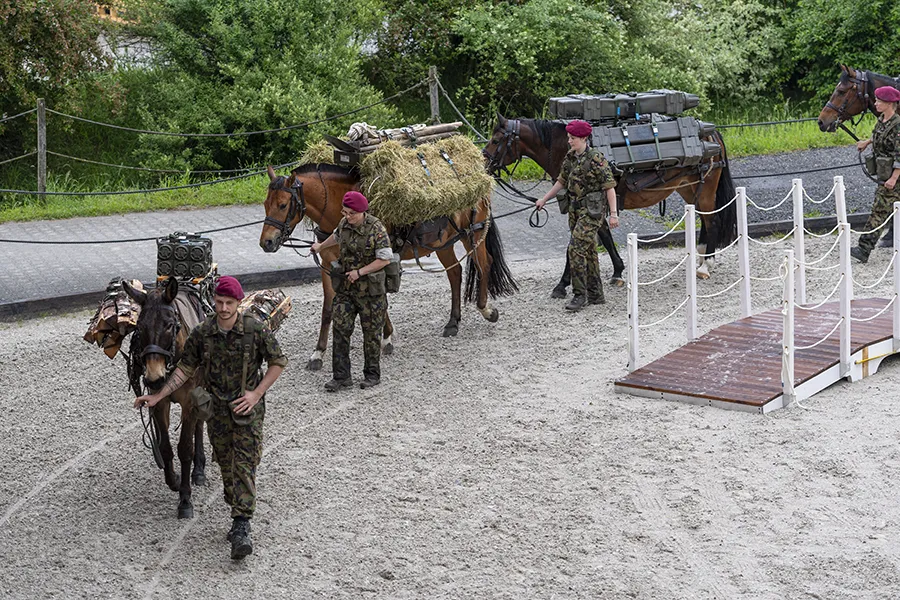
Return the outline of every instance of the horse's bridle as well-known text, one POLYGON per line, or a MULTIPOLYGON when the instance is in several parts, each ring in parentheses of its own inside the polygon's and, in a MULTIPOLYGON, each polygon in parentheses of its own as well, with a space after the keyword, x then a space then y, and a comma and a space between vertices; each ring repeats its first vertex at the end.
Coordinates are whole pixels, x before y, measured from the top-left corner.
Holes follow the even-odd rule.
POLYGON ((166 376, 168 377, 175 368, 177 360, 177 338, 182 326, 181 319, 177 312, 176 308, 170 304, 161 304, 160 309, 174 312, 175 320, 174 331, 172 335, 172 342, 169 349, 163 348, 154 344, 149 344, 143 347, 140 354, 141 362, 149 355, 154 354, 159 355, 164 357, 166 368, 166 376))
POLYGON ((855 70, 856 76, 851 76, 847 73, 848 80, 853 83, 855 94, 851 96, 850 89, 845 93, 843 102, 840 106, 836 106, 830 100, 825 104, 825 108, 828 108, 836 112, 837 116, 835 127, 840 127, 842 123, 846 120, 846 109, 852 100, 857 100, 861 102, 865 108, 860 114, 864 114, 869 107, 870 99, 871 95, 869 89, 872 80, 868 76, 868 72, 863 70, 855 70))
POLYGON ((295 184, 289 188, 284 186, 286 178, 283 176, 279 176, 269 184, 269 189, 275 191, 285 191, 291 195, 287 218, 283 221, 276 219, 267 215, 264 220, 264 224, 278 229, 279 234, 275 241, 278 247, 284 244, 284 241, 288 239, 292 233, 294 228, 291 224, 295 217, 298 217, 298 222, 303 219, 306 207, 303 192, 303 183, 295 179, 295 184))
MULTIPOLYGON (((498 176, 502 173, 510 173, 503 163, 508 154, 515 157, 518 150, 518 144, 520 140, 521 125, 521 121, 517 119, 509 119, 503 131, 503 137, 498 144, 497 152, 493 154, 489 153, 485 148, 482 152, 483 156, 488 160, 488 171, 491 175, 498 176)), ((521 154, 518 154, 517 160, 521 160, 521 154)))

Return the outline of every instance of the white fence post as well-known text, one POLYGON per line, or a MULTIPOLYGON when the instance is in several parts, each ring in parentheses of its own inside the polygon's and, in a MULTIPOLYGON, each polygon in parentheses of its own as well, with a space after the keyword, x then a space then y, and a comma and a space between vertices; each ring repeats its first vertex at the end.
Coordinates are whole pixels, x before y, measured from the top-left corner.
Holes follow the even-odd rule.
POLYGON ((853 290, 850 254, 850 227, 849 223, 844 222, 839 224, 840 244, 840 267, 842 279, 840 285, 840 315, 841 319, 840 330, 840 378, 848 377, 851 372, 850 354, 851 328, 851 305, 853 290))
POLYGON ((685 204, 685 243, 688 256, 686 263, 686 291, 688 298, 686 305, 686 320, 687 340, 692 341, 698 338, 697 328, 696 275, 697 266, 695 205, 685 204))
POLYGON ((794 242, 794 250, 797 261, 795 268, 797 272, 795 280, 796 290, 796 302, 802 305, 806 304, 805 244, 804 231, 805 226, 803 204, 803 183, 801 178, 793 179, 792 194, 793 198, 794 242))
POLYGON ((630 373, 638 368, 639 352, 639 338, 638 283, 638 238, 636 233, 628 233, 627 238, 627 288, 628 338, 628 369, 630 373))
POLYGON ((837 220, 838 223, 846 223, 847 221, 846 205, 845 200, 845 189, 844 187, 843 176, 834 176, 835 194, 835 200, 837 220))
POLYGON ((783 406, 787 406, 795 400, 794 377, 794 267, 794 250, 786 250, 784 259, 785 277, 783 288, 782 310, 783 320, 782 382, 783 400, 783 406))
POLYGON ((900 202, 893 203, 893 250, 894 254, 893 275, 893 288, 895 296, 893 308, 893 333, 892 350, 895 352, 900 351, 900 255, 898 255, 898 249, 900 249, 900 202))
POLYGON ((741 277, 740 292, 740 305, 742 318, 750 317, 752 313, 750 272, 749 261, 749 239, 747 213, 747 199, 745 187, 737 187, 737 215, 739 234, 738 247, 739 272, 741 277))

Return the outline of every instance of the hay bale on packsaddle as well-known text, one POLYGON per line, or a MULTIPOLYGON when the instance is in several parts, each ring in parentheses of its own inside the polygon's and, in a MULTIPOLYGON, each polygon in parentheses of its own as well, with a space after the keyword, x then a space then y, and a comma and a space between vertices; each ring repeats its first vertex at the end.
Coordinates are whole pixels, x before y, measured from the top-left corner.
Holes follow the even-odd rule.
MULTIPOLYGON (((362 155, 358 166, 360 177, 360 189, 369 199, 371 213, 386 223, 393 225, 408 225, 474 208, 482 199, 489 201, 493 181, 484 168, 484 160, 478 147, 465 136, 455 135, 435 142, 412 147, 393 141, 382 142, 373 152, 362 155)), ((301 163, 321 163, 334 164, 334 149, 324 140, 310 146, 301 157, 301 163)))

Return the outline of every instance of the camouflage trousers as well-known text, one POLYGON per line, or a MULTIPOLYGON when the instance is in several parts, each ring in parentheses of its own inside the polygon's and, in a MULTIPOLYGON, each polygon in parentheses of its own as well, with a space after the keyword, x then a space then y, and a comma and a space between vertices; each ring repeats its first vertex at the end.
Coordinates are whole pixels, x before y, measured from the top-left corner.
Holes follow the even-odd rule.
MULTIPOLYGON (((866 231, 870 231, 876 227, 880 226, 885 220, 891 216, 893 209, 893 202, 900 201, 900 184, 892 190, 888 190, 883 184, 878 186, 875 193, 875 199, 871 211, 870 216, 864 228, 866 231)), ((860 248, 867 256, 869 255, 881 236, 891 226, 889 225, 875 232, 861 235, 858 244, 860 248)))
POLYGON ((262 439, 264 415, 264 399, 254 409, 256 416, 248 425, 237 425, 229 413, 217 406, 213 416, 207 423, 209 441, 211 445, 214 459, 220 467, 223 483, 225 501, 231 508, 231 517, 252 517, 256 503, 256 492, 255 477, 262 453, 262 439))
POLYGON ((373 296, 358 294, 338 294, 333 300, 333 378, 339 380, 351 378, 350 343, 358 314, 363 333, 364 367, 363 372, 365 377, 371 379, 380 379, 380 352, 387 308, 387 299, 385 295, 373 296))
POLYGON ((589 300, 602 300, 604 296, 600 272, 597 248, 598 233, 605 224, 605 219, 596 219, 589 216, 586 208, 578 208, 569 210, 569 227, 571 231, 571 235, 567 251, 570 264, 573 290, 576 296, 586 295, 589 300))

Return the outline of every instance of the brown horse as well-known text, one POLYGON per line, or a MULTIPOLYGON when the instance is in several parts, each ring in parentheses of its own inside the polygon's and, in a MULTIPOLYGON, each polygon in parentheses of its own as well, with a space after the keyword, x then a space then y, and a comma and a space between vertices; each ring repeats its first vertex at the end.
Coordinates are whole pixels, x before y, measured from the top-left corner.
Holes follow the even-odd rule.
POLYGON ((894 78, 869 71, 853 69, 842 64, 840 67, 842 72, 838 83, 828 102, 824 106, 818 118, 818 124, 821 131, 826 132, 835 132, 838 127, 844 128, 843 123, 859 115, 864 115, 867 110, 879 117, 879 113, 875 109, 875 102, 874 90, 882 86, 890 86, 900 89, 900 81, 894 78))
MULTIPOLYGON (((183 293, 179 296, 178 281, 169 277, 164 285, 148 292, 136 289, 123 281, 124 290, 142 307, 131 342, 128 367, 130 384, 136 396, 143 395, 142 385, 151 392, 159 391, 179 360, 190 330, 203 319, 202 310, 183 293)), ((194 417, 189 396, 192 389, 202 381, 202 368, 197 371, 182 387, 150 409, 151 422, 148 432, 157 462, 164 471, 165 483, 174 491, 179 492, 178 518, 193 518, 193 511, 191 483, 203 486, 206 482, 205 469, 206 462, 203 441, 203 423, 194 417), (181 467, 180 477, 175 471, 173 451, 169 437, 170 406, 173 401, 181 405, 181 430, 178 446, 178 455, 181 467)))
MULTIPOLYGON (((499 233, 490 212, 489 198, 484 198, 472 209, 418 224, 414 227, 387 227, 395 251, 404 259, 417 258, 435 252, 443 265, 451 286, 451 308, 449 320, 443 331, 444 337, 457 335, 461 316, 462 269, 454 248, 457 241, 462 242, 469 256, 465 294, 466 303, 475 299, 479 312, 489 321, 494 322, 500 317, 497 309, 491 306, 488 299, 511 294, 518 290, 505 262, 499 233)), ((272 168, 268 169, 270 182, 265 203, 266 216, 259 243, 265 252, 275 252, 288 240, 297 224, 305 217, 317 224, 315 232, 319 240, 325 240, 341 219, 341 199, 347 191, 359 188, 359 172, 328 164, 306 164, 292 171, 289 177, 277 176, 272 168)), ((329 274, 323 269, 321 277, 324 295, 319 340, 307 366, 309 370, 321 369, 331 321, 334 292, 329 274)), ((391 354, 393 328, 389 315, 385 321, 382 344, 384 353, 391 354)), ((320 253, 325 266, 337 258, 339 248, 333 247, 320 253)))
MULTIPOLYGON (((660 177, 649 186, 637 191, 630 189, 625 177, 620 178, 616 189, 619 209, 638 209, 656 205, 676 190, 689 203, 694 204, 698 211, 711 212, 721 207, 728 208, 712 215, 701 215, 701 229, 698 248, 701 254, 726 247, 737 238, 737 221, 736 204, 732 201, 736 192, 730 173, 724 142, 717 132, 706 140, 719 144, 723 152, 697 167, 669 168, 656 174, 660 177)), ((499 115, 498 122, 483 152, 488 170, 494 174, 525 157, 531 158, 554 180, 558 177, 568 146, 565 122, 531 119, 507 119, 499 115)), ((614 273, 611 282, 615 285, 623 285, 622 274, 624 266, 608 228, 604 227, 600 233, 600 239, 613 261, 614 273)), ((554 296, 563 297, 569 282, 570 266, 567 258, 565 270, 560 282, 554 290, 554 296)), ((707 262, 701 255, 698 277, 706 278, 710 275, 707 263, 713 264, 712 255, 707 262)))

